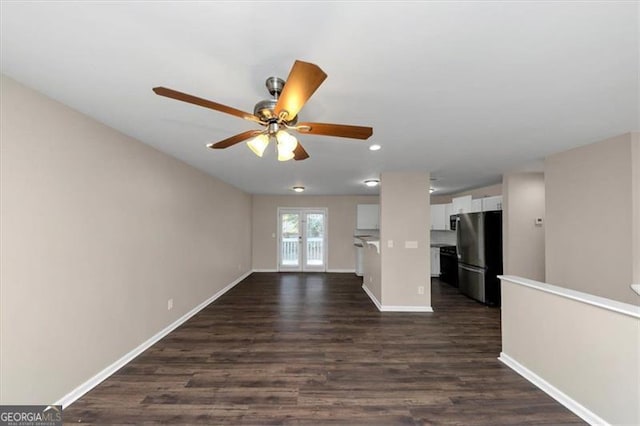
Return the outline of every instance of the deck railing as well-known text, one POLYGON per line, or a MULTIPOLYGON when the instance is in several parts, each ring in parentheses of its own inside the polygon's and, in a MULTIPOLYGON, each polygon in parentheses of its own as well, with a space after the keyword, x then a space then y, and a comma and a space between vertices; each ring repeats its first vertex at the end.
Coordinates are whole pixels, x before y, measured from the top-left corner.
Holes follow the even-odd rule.
MULTIPOLYGON (((299 247, 300 246, 298 237, 282 238, 282 250, 281 257, 283 265, 293 266, 298 264, 300 258, 299 247)), ((323 265, 323 237, 315 237, 313 238, 307 238, 307 245, 306 249, 307 259, 307 265, 323 265)))

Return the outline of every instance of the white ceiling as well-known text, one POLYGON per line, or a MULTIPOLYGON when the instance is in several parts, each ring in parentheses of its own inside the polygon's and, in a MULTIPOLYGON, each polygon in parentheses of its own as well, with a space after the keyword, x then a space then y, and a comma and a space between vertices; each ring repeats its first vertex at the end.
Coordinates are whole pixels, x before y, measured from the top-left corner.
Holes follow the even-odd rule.
POLYGON ((365 187, 361 182, 388 170, 425 170, 440 178, 433 185, 443 193, 499 182, 502 173, 539 160, 548 154, 638 129, 638 2, 388 2, 283 3, 249 2, 50 2, 26 3, 1 1, 1 72, 102 122, 251 193, 287 194, 295 183, 306 186, 309 194, 374 194, 378 190, 365 187), (279 163, 272 152, 260 160, 243 143, 225 150, 207 150, 204 145, 252 128, 254 124, 231 116, 155 95, 150 88, 161 85, 251 112, 256 101, 269 97, 263 81, 271 75, 286 78, 295 58, 318 64, 329 76, 301 112, 300 120, 373 126, 375 134, 367 141, 307 135, 299 138, 311 156, 307 161, 279 163), (366 149, 372 142, 384 147, 376 153, 366 149))

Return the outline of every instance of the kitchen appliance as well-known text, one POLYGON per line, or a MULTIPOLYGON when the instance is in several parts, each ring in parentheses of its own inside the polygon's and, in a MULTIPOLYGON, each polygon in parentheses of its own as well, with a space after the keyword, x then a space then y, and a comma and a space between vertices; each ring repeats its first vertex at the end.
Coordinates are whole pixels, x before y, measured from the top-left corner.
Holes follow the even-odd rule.
POLYGON ((356 229, 354 233, 354 245, 356 252, 356 257, 355 274, 361 278, 364 274, 364 252, 366 249, 366 244, 362 238, 373 237, 377 237, 378 235, 377 231, 368 230, 362 229, 356 229))
POLYGON ((458 214, 457 228, 458 285, 462 293, 485 304, 500 306, 500 282, 496 275, 502 274, 502 211, 488 211, 475 213, 458 214))
POLYGON ((458 263, 456 246, 442 246, 440 249, 440 280, 453 286, 458 288, 458 263))
POLYGON ((356 249, 356 257, 355 274, 360 277, 362 277, 364 272, 364 243, 358 238, 354 238, 354 245, 356 249))
POLYGON ((449 219, 450 221, 450 230, 455 231, 457 226, 458 217, 457 213, 456 215, 451 215, 449 219))

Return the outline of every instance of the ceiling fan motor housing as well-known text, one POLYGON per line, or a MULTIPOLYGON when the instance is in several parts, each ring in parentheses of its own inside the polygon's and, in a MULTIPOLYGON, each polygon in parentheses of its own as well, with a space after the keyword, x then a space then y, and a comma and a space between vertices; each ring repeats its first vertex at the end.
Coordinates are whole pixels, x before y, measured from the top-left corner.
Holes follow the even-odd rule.
POLYGON ((277 119, 274 110, 277 103, 277 99, 269 99, 260 101, 255 105, 254 110, 254 115, 258 117, 261 121, 265 122, 269 122, 277 119))
MULTIPOLYGON (((264 82, 269 92, 274 98, 260 101, 254 106, 254 115, 258 117, 262 121, 268 123, 280 121, 274 112, 279 96, 284 88, 285 82, 283 79, 276 77, 270 77, 264 82)), ((295 117, 291 120, 286 121, 286 124, 293 125, 297 122, 297 117, 295 117)))

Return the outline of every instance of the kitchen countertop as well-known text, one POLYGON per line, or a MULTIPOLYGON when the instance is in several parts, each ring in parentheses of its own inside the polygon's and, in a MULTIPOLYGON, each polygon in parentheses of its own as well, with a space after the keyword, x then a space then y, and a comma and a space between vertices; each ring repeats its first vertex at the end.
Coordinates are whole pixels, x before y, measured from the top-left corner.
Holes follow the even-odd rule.
POLYGON ((380 253, 380 245, 379 236, 375 235, 361 235, 359 236, 357 235, 353 238, 360 240, 365 244, 370 245, 375 247, 378 254, 380 253))
POLYGON ((365 242, 375 241, 379 241, 379 236, 366 235, 364 236, 356 236, 353 238, 359 239, 365 242))

